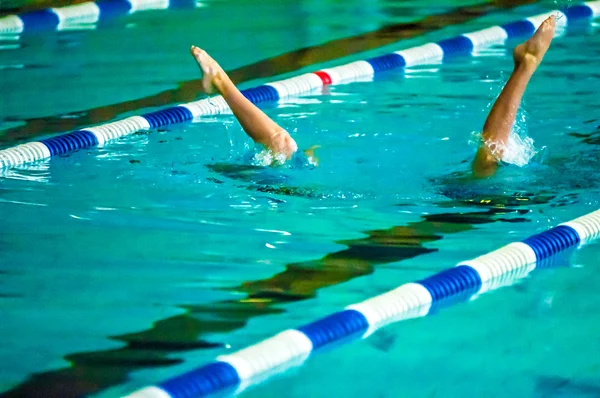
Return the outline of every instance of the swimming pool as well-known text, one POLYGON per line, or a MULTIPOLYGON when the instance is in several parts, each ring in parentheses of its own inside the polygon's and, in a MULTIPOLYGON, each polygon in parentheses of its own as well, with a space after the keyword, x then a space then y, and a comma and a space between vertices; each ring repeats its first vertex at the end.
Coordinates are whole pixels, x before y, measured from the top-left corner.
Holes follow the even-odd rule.
MULTIPOLYGON (((26 382, 21 393, 43 388, 48 396, 71 396, 114 385, 103 396, 116 396, 258 340, 435 271, 597 208, 597 133, 594 56, 600 48, 594 26, 585 25, 556 41, 528 91, 526 123, 538 149, 547 146, 527 169, 507 168, 489 183, 468 188, 454 185, 452 176, 471 157, 470 132, 481 128, 488 105, 500 88, 510 64, 503 48, 440 65, 388 74, 370 84, 354 83, 270 107, 269 114, 291 131, 302 147, 319 143, 322 168, 258 170, 242 162, 249 146, 238 126, 226 115, 158 132, 126 138, 110 148, 79 153, 8 173, 2 181, 2 206, 7 234, 3 236, 2 296, 8 345, 0 354, 15 366, 2 370, 7 390, 33 372, 49 371, 26 382), (469 199, 487 199, 499 195, 499 202, 464 202, 469 199), (75 367, 65 371, 64 355, 75 367)), ((250 396, 305 395, 393 396, 542 394, 593 395, 599 363, 582 353, 593 352, 595 324, 587 314, 593 307, 595 245, 589 245, 567 264, 578 267, 550 269, 521 284, 431 317, 390 327, 365 341, 322 356, 301 369, 246 393, 250 396), (478 380, 465 385, 467 373, 478 380)), ((469 31, 501 22, 506 15, 487 17, 460 28, 469 31)), ((414 45, 461 30, 454 27, 411 41, 414 45)), ((530 8, 512 14, 530 15, 530 8)))

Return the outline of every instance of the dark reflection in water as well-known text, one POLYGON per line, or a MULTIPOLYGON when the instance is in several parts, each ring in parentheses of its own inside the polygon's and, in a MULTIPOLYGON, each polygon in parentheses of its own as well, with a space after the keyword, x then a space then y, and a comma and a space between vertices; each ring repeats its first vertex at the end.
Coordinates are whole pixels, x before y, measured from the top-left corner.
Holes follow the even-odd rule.
MULTIPOLYGON (((449 26, 466 22, 485 15, 498 9, 510 9, 520 5, 534 3, 536 0, 492 0, 485 2, 456 8, 447 12, 425 17, 420 21, 387 25, 373 31, 351 37, 347 37, 303 48, 237 68, 227 72, 235 83, 279 75, 309 66, 395 43, 400 40, 416 37, 449 26)), ((136 111, 143 108, 162 106, 196 100, 201 90, 201 79, 180 82, 177 88, 167 90, 146 97, 79 111, 76 117, 67 117, 63 114, 59 115, 26 119, 23 125, 5 130, 2 137, 2 142, 13 142, 37 135, 74 130, 83 126, 101 123, 115 118, 127 112, 136 111)), ((402 8, 401 14, 405 12, 406 8, 402 8)), ((391 8, 386 11, 391 14, 391 8)))
MULTIPOLYGON (((259 316, 284 312, 283 305, 288 302, 311 299, 320 289, 373 273, 378 265, 401 261, 438 250, 426 247, 427 243, 440 240, 446 235, 471 230, 477 225, 499 222, 527 222, 523 216, 530 211, 524 208, 506 209, 489 207, 476 211, 443 213, 423 216, 419 221, 382 230, 367 231, 368 237, 337 242, 347 246, 344 250, 334 252, 316 260, 288 264, 285 270, 267 279, 246 282, 230 290, 246 293, 244 298, 197 306, 191 305, 182 306, 187 312, 155 322, 151 328, 140 332, 111 337, 126 344, 123 348, 71 354, 64 358, 71 363, 71 367, 33 375, 22 384, 5 393, 2 397, 77 397, 93 393, 124 382, 131 371, 171 365, 182 362, 174 354, 182 351, 220 347, 224 344, 215 334, 225 334, 245 326, 250 319, 259 316)), ((446 206, 472 206, 455 200, 446 206)))
MULTIPOLYGON (((316 199, 334 196, 338 193, 331 193, 327 191, 327 187, 305 186, 293 186, 289 183, 293 181, 293 175, 287 174, 287 167, 279 169, 268 167, 258 166, 246 164, 222 163, 207 165, 208 169, 220 175, 232 180, 241 181, 249 184, 240 187, 249 190, 269 194, 316 199)), ((222 183, 225 181, 211 177, 207 180, 217 183, 222 183)))
POLYGON ((279 185, 287 182, 291 179, 287 175, 280 170, 269 167, 259 166, 243 163, 244 164, 226 163, 215 163, 206 166, 208 169, 220 175, 230 179, 261 185, 279 185))
POLYGON ((580 380, 554 376, 541 376, 536 378, 535 383, 535 388, 534 397, 545 398, 573 397, 586 398, 595 398, 600 397, 600 383, 596 380, 580 380))
MULTIPOLYGON (((316 296, 318 290, 373 273, 378 265, 399 262, 438 250, 427 247, 427 243, 441 240, 446 235, 472 230, 478 225, 496 222, 527 222, 526 215, 534 205, 561 206, 578 199, 575 194, 532 193, 525 191, 517 191, 509 195, 501 193, 483 194, 483 192, 500 192, 494 179, 478 184, 456 183, 456 177, 451 175, 437 180, 438 186, 451 199, 436 204, 439 208, 470 209, 422 216, 420 221, 381 230, 368 231, 365 238, 341 241, 347 248, 314 260, 287 264, 285 270, 267 279, 245 282, 240 286, 233 286, 229 290, 246 294, 244 298, 197 306, 191 305, 182 306, 186 313, 157 321, 149 330, 111 337, 126 344, 123 348, 72 354, 65 357, 73 365, 69 368, 34 375, 25 382, 4 395, 8 397, 76 397, 92 393, 124 382, 130 372, 141 369, 171 365, 183 361, 172 357, 174 353, 190 350, 223 347, 223 340, 208 340, 207 335, 225 334, 244 327, 250 319, 261 315, 284 313, 284 303, 309 299, 316 296)), ((245 188, 271 195, 318 197, 325 195, 314 188, 290 187, 291 177, 284 170, 241 164, 214 164, 206 167, 220 176, 245 183, 245 188)))
POLYGON ((512 207, 530 204, 539 204, 548 203, 552 207, 558 207, 577 203, 581 194, 588 194, 596 192, 600 189, 600 175, 597 171, 600 167, 600 152, 593 150, 582 144, 596 145, 600 144, 600 134, 598 132, 588 134, 570 133, 582 139, 581 143, 569 149, 574 155, 557 155, 551 154, 541 162, 539 158, 522 168, 511 165, 500 167, 496 175, 492 177, 483 179, 474 179, 471 174, 469 162, 463 162, 456 171, 444 176, 428 179, 430 183, 438 193, 448 198, 477 206, 512 207))
POLYGON ((599 125, 596 131, 591 133, 576 133, 578 132, 569 133, 570 136, 578 138, 583 142, 590 145, 600 145, 600 125, 599 125))
MULTIPOLYGON (((187 312, 155 322, 151 328, 140 332, 111 337, 124 343, 123 348, 71 354, 64 358, 71 363, 71 367, 34 375, 20 385, 5 393, 2 397, 78 397, 96 392, 125 382, 130 372, 142 369, 172 365, 183 361, 174 357, 177 352, 222 347, 225 343, 214 335, 225 334, 244 327, 253 317, 286 312, 282 307, 285 303, 310 299, 316 295, 318 290, 373 273, 379 265, 398 262, 436 251, 426 244, 443 239, 447 235, 472 230, 478 225, 499 222, 528 222, 524 216, 537 205, 562 206, 577 200, 576 192, 557 194, 540 190, 536 193, 519 189, 508 195, 485 186, 454 184, 452 175, 437 181, 437 186, 451 199, 436 204, 439 208, 470 209, 422 216, 420 221, 381 230, 368 231, 365 238, 337 242, 348 247, 315 260, 287 264, 285 270, 266 279, 245 282, 228 290, 246 294, 243 299, 227 300, 207 305, 191 305, 181 306, 187 312), (500 193, 482 194, 487 191, 500 193)), ((270 194, 312 197, 321 195, 315 189, 286 186, 291 180, 280 171, 256 166, 216 164, 208 167, 221 176, 244 182, 249 189, 270 194)), ((548 388, 560 391, 594 391, 595 386, 549 379, 540 379, 537 391, 549 391, 548 388)), ((394 341, 388 338, 380 348, 387 349, 394 341)), ((566 184, 572 188, 572 180, 566 179, 566 184)))

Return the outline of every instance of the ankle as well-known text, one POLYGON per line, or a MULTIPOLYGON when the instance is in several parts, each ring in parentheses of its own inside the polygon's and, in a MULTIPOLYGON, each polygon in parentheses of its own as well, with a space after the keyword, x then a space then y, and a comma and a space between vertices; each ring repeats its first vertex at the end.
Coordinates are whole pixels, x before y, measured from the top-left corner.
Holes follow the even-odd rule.
POLYGON ((514 70, 516 72, 527 73, 525 74, 533 75, 539 64, 538 60, 533 56, 527 54, 517 63, 515 63, 514 70))
POLYGON ((212 84, 221 95, 225 95, 231 92, 235 87, 231 81, 228 77, 224 72, 219 71, 215 75, 212 80, 212 84))

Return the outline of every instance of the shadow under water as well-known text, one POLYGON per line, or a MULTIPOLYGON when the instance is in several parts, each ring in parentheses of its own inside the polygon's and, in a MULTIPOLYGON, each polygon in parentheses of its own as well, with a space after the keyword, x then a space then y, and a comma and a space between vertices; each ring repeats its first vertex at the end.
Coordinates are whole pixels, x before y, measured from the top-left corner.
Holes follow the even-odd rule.
POLYGON ((592 381, 574 380, 562 377, 548 376, 541 376, 536 379, 534 397, 545 398, 561 398, 566 397, 575 398, 573 397, 585 398, 600 397, 600 383, 597 381, 592 381))
MULTIPOLYGON (((402 261, 433 252, 438 249, 427 247, 427 243, 441 240, 446 235, 472 230, 478 225, 500 222, 528 222, 522 216, 531 210, 523 208, 496 208, 487 203, 487 207, 477 211, 451 212, 423 216, 420 221, 381 230, 368 231, 368 236, 360 239, 339 241, 348 247, 315 260, 287 264, 285 270, 267 279, 244 282, 241 286, 233 286, 229 290, 246 294, 245 298, 220 301, 209 305, 190 305, 180 306, 187 312, 155 322, 151 328, 139 332, 110 337, 125 344, 122 348, 70 354, 64 358, 71 363, 70 367, 32 375, 24 382, 1 396, 5 397, 59 397, 64 398, 84 396, 126 382, 129 373, 138 370, 172 365, 183 362, 173 354, 184 351, 220 347, 225 343, 215 340, 215 334, 225 334, 244 327, 250 319, 260 316, 285 312, 282 306, 289 302, 311 299, 316 296, 318 290, 373 273, 379 265, 402 261)), ((450 206, 471 206, 471 204, 456 201, 446 204, 450 206)))

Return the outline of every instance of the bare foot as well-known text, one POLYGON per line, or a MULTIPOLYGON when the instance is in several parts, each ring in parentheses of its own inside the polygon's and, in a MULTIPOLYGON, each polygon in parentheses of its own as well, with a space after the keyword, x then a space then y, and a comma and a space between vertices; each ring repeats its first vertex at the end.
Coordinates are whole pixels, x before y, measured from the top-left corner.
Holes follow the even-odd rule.
POLYGON ((191 46, 190 51, 203 73, 202 85, 205 93, 210 94, 215 91, 221 92, 222 81, 229 78, 217 62, 213 58, 209 56, 207 52, 195 46, 191 46))
POLYGON ((519 66, 524 63, 529 66, 536 67, 540 64, 553 39, 556 26, 556 20, 555 16, 549 16, 539 27, 532 37, 525 42, 517 46, 514 51, 513 55, 515 66, 519 66))

